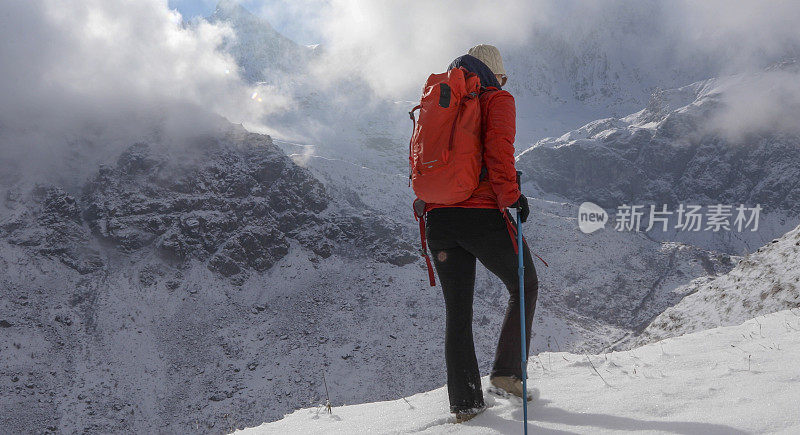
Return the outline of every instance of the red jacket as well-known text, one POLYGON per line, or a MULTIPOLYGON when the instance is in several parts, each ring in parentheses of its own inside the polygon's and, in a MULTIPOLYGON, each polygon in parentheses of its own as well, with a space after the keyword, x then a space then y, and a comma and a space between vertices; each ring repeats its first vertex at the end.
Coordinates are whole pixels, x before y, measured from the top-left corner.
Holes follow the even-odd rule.
POLYGON ((514 98, 509 92, 488 87, 480 96, 482 122, 483 163, 486 175, 481 181, 471 197, 459 203, 449 205, 427 204, 426 211, 442 207, 485 208, 498 208, 502 210, 517 201, 520 195, 520 191, 517 184, 514 154, 515 128, 515 121, 516 115, 514 98))

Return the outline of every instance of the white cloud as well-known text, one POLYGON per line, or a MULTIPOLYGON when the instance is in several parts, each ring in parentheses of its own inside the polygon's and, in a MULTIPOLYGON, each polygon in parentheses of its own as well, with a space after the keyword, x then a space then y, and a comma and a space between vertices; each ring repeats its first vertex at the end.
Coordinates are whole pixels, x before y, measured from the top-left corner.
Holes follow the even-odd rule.
POLYGON ((797 120, 800 115, 800 74, 798 74, 798 64, 787 68, 733 77, 727 80, 723 85, 720 98, 721 110, 714 112, 706 126, 707 131, 718 134, 734 142, 747 143, 749 134, 770 132, 779 133, 800 134, 800 125, 797 120))
MULTIPOLYGON (((619 0, 597 1, 559 0, 509 0, 494 2, 472 0, 412 1, 364 0, 332 0, 319 8, 319 28, 328 54, 317 69, 323 81, 346 77, 364 82, 380 97, 414 99, 428 74, 443 71, 450 61, 477 43, 495 43, 507 56, 507 69, 513 74, 511 88, 539 69, 548 71, 557 82, 543 83, 560 97, 582 83, 569 83, 571 71, 583 59, 597 62, 587 74, 614 74, 622 68, 627 75, 622 80, 641 78, 652 86, 675 87, 708 77, 759 71, 771 63, 791 55, 800 56, 800 3, 793 1, 732 1, 721 0, 691 1, 619 0), (599 58, 597 54, 608 54, 610 58, 599 58), (560 49, 564 54, 546 52, 560 49)), ((733 135, 767 126, 787 131, 800 114, 800 78, 796 71, 765 74, 731 91, 723 111, 714 121, 714 128, 733 135)))
POLYGON ((466 52, 468 48, 479 43, 493 43, 499 46, 522 42, 539 18, 538 2, 518 1, 490 2, 475 0, 425 2, 421 1, 360 1, 332 0, 319 13, 325 18, 320 25, 328 56, 324 61, 324 74, 328 77, 346 75, 361 78, 371 85, 379 95, 397 95, 411 89, 418 89, 430 73, 443 71, 452 59, 466 52))
POLYGON ((647 63, 666 57, 687 62, 705 62, 719 67, 721 71, 741 71, 743 67, 763 66, 764 61, 784 54, 788 46, 800 47, 800 32, 795 31, 800 18, 800 3, 789 1, 772 2, 711 0, 700 2, 687 0, 668 2, 645 0, 580 1, 574 0, 507 0, 500 2, 473 0, 411 1, 367 0, 332 0, 322 5, 314 4, 319 20, 312 25, 319 26, 330 54, 325 71, 361 77, 381 93, 396 94, 420 85, 429 73, 443 70, 452 59, 477 43, 492 43, 507 51, 536 50, 534 33, 551 35, 552 39, 616 50, 630 61, 639 62, 631 67, 646 69, 647 63))
POLYGON ((122 146, 157 135, 162 138, 175 138, 202 132, 213 124, 211 113, 221 114, 234 122, 250 121, 294 104, 290 98, 273 89, 260 89, 261 101, 249 99, 253 90, 238 77, 235 63, 216 49, 229 30, 203 22, 190 28, 181 26, 181 17, 162 0, 138 0, 134 2, 119 0, 10 0, 3 3, 0 23, 0 159, 17 161, 21 172, 43 170, 49 172, 67 158, 98 160, 111 156, 122 146))
MULTIPOLYGON (((493 43, 510 55, 535 51, 543 35, 580 55, 602 49, 616 54, 635 75, 664 59, 683 65, 711 65, 721 74, 757 68, 799 46, 800 5, 795 2, 649 1, 506 0, 502 2, 470 0, 415 1, 357 0, 272 1, 265 4, 261 14, 292 28, 295 34, 321 35, 324 55, 306 77, 282 77, 273 82, 297 85, 253 87, 242 82, 232 59, 217 49, 231 29, 201 22, 185 27, 164 0, 5 0, 0 19, 0 160, 22 162, 13 168, 55 174, 61 161, 70 158, 91 164, 110 157, 133 141, 198 134, 213 125, 209 113, 218 113, 233 122, 260 126, 260 131, 279 132, 288 137, 324 138, 353 126, 355 118, 382 115, 378 101, 416 99, 427 74, 443 71, 450 61, 477 43, 493 43), (295 100, 303 91, 335 109, 295 116, 307 99, 295 100)), ((767 93, 769 86, 754 87, 759 96, 758 116, 753 115, 747 96, 730 99, 730 117, 720 117, 720 126, 747 116, 761 124, 794 117, 800 96, 792 86, 793 74, 785 86, 767 93)), ((397 128, 408 129, 403 123, 375 123, 380 128, 397 128)), ((399 109, 387 116, 404 117, 399 109)), ((570 65, 554 65, 568 72, 570 65)), ((534 74, 522 68, 516 74, 534 74)))

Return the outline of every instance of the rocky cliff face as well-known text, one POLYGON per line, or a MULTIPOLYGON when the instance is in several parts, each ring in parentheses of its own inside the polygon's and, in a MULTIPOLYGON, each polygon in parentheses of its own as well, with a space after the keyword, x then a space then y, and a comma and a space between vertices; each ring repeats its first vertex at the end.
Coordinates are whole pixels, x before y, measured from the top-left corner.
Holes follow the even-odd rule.
POLYGON ((15 189, 7 191, 4 205, 12 210, 12 214, 0 223, 0 233, 9 244, 25 247, 37 254, 58 259, 64 264, 81 274, 85 274, 95 272, 103 268, 105 264, 92 244, 91 236, 85 228, 80 205, 76 199, 59 187, 38 185, 26 192, 15 189))
POLYGON ((161 154, 156 147, 145 144, 134 144, 120 156, 115 165, 102 167, 77 198, 54 186, 38 186, 30 191, 10 190, 5 202, 15 211, 0 227, 10 243, 36 249, 40 254, 57 256, 63 262, 81 273, 92 273, 103 265, 96 252, 99 246, 110 247, 123 254, 150 252, 178 267, 192 261, 201 261, 212 271, 241 283, 251 271, 264 272, 289 253, 291 243, 297 243, 323 259, 335 254, 358 257, 369 257, 396 265, 407 264, 415 260, 412 247, 397 241, 398 229, 368 210, 345 210, 331 206, 331 199, 323 186, 305 170, 296 165, 273 145, 268 137, 238 131, 221 138, 209 137, 197 139, 187 149, 161 154))
MULTIPOLYGON (((100 168, 78 192, 56 186, 14 187, 6 192, 0 230, 0 326, 6 334, 0 337, 0 379, 11 387, 0 390, 0 426, 14 430, 31 427, 66 432, 222 432, 275 419, 296 408, 324 402, 323 372, 334 404, 396 398, 445 382, 442 345, 444 314, 439 289, 427 287, 426 274, 412 248, 419 242, 412 216, 402 204, 409 204, 406 177, 383 174, 336 160, 314 158, 321 166, 309 163, 317 177, 281 153, 267 137, 239 130, 217 136, 194 139, 185 148, 166 148, 158 143, 132 145, 110 165, 100 168)), ((683 294, 672 290, 692 277, 728 271, 728 257, 680 245, 664 246, 634 234, 599 233, 588 239, 575 232, 573 206, 536 200, 525 232, 534 250, 550 261, 551 269, 539 266, 541 286, 533 349, 600 349, 678 301, 683 294)), ((475 307, 476 342, 482 370, 489 370, 508 295, 501 282, 481 268, 478 272, 475 307)))

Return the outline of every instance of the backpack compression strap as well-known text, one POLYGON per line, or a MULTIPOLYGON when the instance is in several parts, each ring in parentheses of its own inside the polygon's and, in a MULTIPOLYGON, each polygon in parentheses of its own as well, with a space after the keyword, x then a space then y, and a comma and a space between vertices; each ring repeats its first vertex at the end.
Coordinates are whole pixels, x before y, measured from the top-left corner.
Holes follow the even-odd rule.
POLYGON ((431 261, 427 251, 427 246, 425 232, 425 222, 424 209, 421 215, 417 213, 416 207, 414 207, 414 214, 415 218, 419 223, 420 234, 421 240, 421 247, 420 254, 425 258, 428 274, 430 286, 436 286, 435 278, 431 261))
MULTIPOLYGON (((412 129, 412 133, 411 137, 409 141, 409 159, 411 158, 412 148, 412 144, 414 136, 413 136, 416 129, 416 120, 414 112, 422 108, 421 104, 414 107, 409 113, 410 118, 413 124, 412 129)), ((409 160, 409 173, 408 186, 411 187, 412 171, 411 163, 409 160)))

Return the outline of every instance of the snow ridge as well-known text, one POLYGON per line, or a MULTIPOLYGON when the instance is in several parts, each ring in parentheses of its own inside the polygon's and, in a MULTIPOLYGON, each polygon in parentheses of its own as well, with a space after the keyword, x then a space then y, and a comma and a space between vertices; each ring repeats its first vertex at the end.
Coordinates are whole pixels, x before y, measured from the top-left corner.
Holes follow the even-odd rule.
POLYGON ((800 271, 797 267, 800 262, 800 226, 741 260, 730 272, 717 277, 701 277, 678 291, 689 294, 676 305, 667 309, 650 323, 640 335, 631 340, 628 346, 635 346, 714 327, 734 325, 753 317, 793 308, 800 308, 800 271))
POLYGON ((713 204, 761 206, 764 210, 758 232, 700 234, 653 231, 648 235, 659 240, 678 241, 734 254, 741 254, 760 246, 794 227, 800 214, 800 185, 792 181, 800 178, 800 135, 789 132, 765 130, 751 133, 736 141, 712 128, 716 118, 725 108, 725 96, 743 86, 751 78, 744 76, 702 81, 678 89, 656 91, 645 109, 625 117, 596 120, 557 138, 545 138, 518 156, 517 165, 523 172, 523 180, 545 197, 563 198, 576 203, 590 201, 612 211, 622 204, 667 205, 672 211, 679 203, 706 205, 713 204))
MULTIPOLYGON (((718 328, 669 339, 628 351, 589 356, 561 352, 543 353, 531 359, 528 370, 529 384, 536 394, 530 406, 528 429, 533 433, 549 431, 558 432, 617 433, 625 431, 730 434, 778 432, 793 433, 800 430, 800 415, 796 411, 796 404, 800 397, 800 380, 795 369, 800 350, 800 313, 785 310, 748 321, 738 326, 718 328)), ((443 433, 492 434, 516 433, 521 429, 522 411, 519 399, 501 399, 485 394, 488 409, 471 421, 456 426, 448 413, 446 387, 390 401, 348 406, 333 399, 331 415, 321 406, 298 410, 279 421, 238 432, 252 435, 294 433, 318 434, 387 433, 443 433)), ((484 377, 481 384, 488 385, 488 377, 484 377)))

